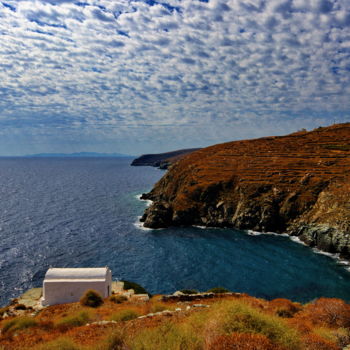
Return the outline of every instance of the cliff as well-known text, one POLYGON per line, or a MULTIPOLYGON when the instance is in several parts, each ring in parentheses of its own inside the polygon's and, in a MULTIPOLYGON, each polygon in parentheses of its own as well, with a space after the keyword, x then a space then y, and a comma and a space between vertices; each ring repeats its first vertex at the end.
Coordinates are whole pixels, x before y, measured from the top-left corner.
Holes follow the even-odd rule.
POLYGON ((162 169, 167 169, 169 165, 174 163, 179 160, 186 155, 192 152, 199 150, 199 148, 194 148, 190 149, 185 149, 168 152, 164 153, 156 154, 148 154, 142 155, 132 161, 131 166, 150 166, 159 167, 162 169))
POLYGON ((338 253, 345 258, 350 259, 350 123, 315 129, 310 132, 303 131, 280 137, 268 137, 252 140, 236 141, 212 146, 190 154, 174 164, 156 185, 150 193, 142 195, 144 199, 150 199, 154 202, 145 212, 141 220, 146 227, 157 228, 184 225, 194 225, 228 227, 261 231, 285 232, 297 236, 309 245, 333 253, 338 253))

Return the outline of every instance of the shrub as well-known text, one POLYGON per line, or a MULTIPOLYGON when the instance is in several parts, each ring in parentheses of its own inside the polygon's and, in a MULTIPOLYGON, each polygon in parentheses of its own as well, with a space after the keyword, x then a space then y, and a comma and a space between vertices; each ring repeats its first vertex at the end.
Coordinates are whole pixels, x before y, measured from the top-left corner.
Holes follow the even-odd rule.
POLYGON ((45 320, 43 321, 42 319, 38 325, 40 328, 46 331, 49 331, 53 329, 54 328, 54 324, 53 321, 49 320, 45 320))
POLYGON ((224 335, 216 337, 209 345, 208 350, 276 350, 280 349, 277 345, 273 344, 266 336, 258 334, 238 333, 233 333, 229 335, 224 335))
POLYGON ((302 338, 304 345, 303 349, 308 350, 341 350, 338 346, 331 342, 325 339, 324 339, 317 335, 313 334, 308 334, 302 338))
POLYGON ((5 321, 2 328, 2 333, 4 334, 10 332, 12 332, 27 328, 33 327, 37 325, 37 323, 33 318, 25 316, 21 317, 19 317, 9 320, 5 321))
POLYGON ((206 292, 218 294, 222 293, 226 293, 230 292, 229 290, 223 287, 215 287, 210 289, 206 292))
POLYGON ((63 330, 66 330, 75 327, 83 326, 84 325, 88 322, 90 318, 89 314, 85 311, 83 311, 79 313, 74 315, 67 316, 58 321, 56 324, 57 327, 63 330))
POLYGON ((111 334, 108 335, 103 344, 101 348, 101 350, 124 350, 125 348, 125 337, 124 333, 120 330, 113 330, 111 334))
POLYGON ((17 310, 25 310, 28 308, 23 304, 18 304, 14 306, 14 309, 17 310))
POLYGON ((167 307, 161 304, 157 303, 157 304, 152 305, 150 309, 150 311, 151 313, 155 313, 163 311, 167 309, 167 307))
POLYGON ((93 290, 88 290, 80 300, 81 305, 85 306, 94 307, 94 308, 98 307, 103 304, 103 300, 99 293, 93 290))
POLYGON ((112 320, 117 321, 128 321, 137 318, 139 315, 136 311, 127 309, 111 316, 112 320))
POLYGON ((75 345, 71 339, 65 337, 61 337, 54 340, 41 345, 36 346, 33 350, 79 350, 79 347, 75 345))
POLYGON ((202 350, 203 346, 202 341, 196 333, 189 330, 178 325, 169 322, 158 327, 150 329, 147 329, 137 334, 133 339, 131 348, 134 350, 144 350, 148 349, 157 350, 202 350))
POLYGON ((184 289, 179 291, 181 292, 181 293, 190 295, 191 294, 198 294, 198 291, 193 289, 184 289))
POLYGON ((137 283, 123 280, 121 282, 125 283, 124 284, 124 290, 134 289, 135 294, 148 294, 150 296, 152 295, 146 291, 143 287, 138 284, 137 283))
POLYGON ((117 303, 115 304, 120 304, 128 300, 128 298, 126 296, 122 295, 113 295, 110 297, 110 301, 117 303))
POLYGON ((299 312, 302 308, 300 304, 291 302, 291 301, 286 299, 280 298, 279 298, 271 301, 270 301, 268 305, 268 309, 271 309, 277 316, 285 318, 291 318, 293 317, 295 313, 299 312))
POLYGON ((349 344, 350 344, 350 330, 346 328, 343 328, 333 329, 321 327, 313 328, 313 332, 317 335, 335 344, 337 344, 343 348, 344 347, 349 344))
POLYGON ((315 323, 324 326, 328 326, 332 328, 341 327, 347 328, 350 327, 350 305, 346 304, 343 300, 332 298, 321 298, 312 303, 307 305, 303 312, 301 316, 305 316, 315 323))
POLYGON ((261 334, 265 336, 274 343, 291 350, 295 350, 300 349, 299 335, 296 330, 290 328, 280 319, 276 316, 265 314, 258 310, 240 301, 231 301, 229 302, 223 302, 218 310, 222 314, 218 316, 218 321, 221 322, 221 328, 227 335, 233 332, 244 333, 261 334))

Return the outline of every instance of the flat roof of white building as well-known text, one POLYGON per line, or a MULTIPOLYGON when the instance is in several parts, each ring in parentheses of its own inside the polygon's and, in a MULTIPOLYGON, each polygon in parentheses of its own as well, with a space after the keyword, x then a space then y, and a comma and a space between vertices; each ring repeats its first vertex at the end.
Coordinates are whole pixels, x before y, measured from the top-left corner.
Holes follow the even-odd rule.
POLYGON ((110 270, 107 266, 102 268, 49 268, 46 273, 45 277, 45 281, 50 280, 67 280, 65 281, 74 280, 105 280, 107 276, 107 272, 110 270))

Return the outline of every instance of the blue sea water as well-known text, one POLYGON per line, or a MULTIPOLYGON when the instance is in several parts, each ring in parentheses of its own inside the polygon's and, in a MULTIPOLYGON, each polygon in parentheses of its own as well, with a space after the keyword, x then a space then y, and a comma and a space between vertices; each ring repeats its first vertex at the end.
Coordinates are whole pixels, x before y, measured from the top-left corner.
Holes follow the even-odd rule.
POLYGON ((0 161, 0 305, 6 304, 11 297, 15 297, 29 288, 41 285, 46 270, 50 267, 73 267, 108 266, 112 269, 114 279, 125 279, 141 283, 150 293, 170 293, 183 288, 192 288, 204 291, 215 286, 222 286, 237 292, 245 292, 255 296, 269 298, 284 297, 303 302, 322 296, 337 297, 350 301, 350 272, 327 256, 316 254, 309 248, 293 242, 285 237, 262 235, 256 236, 232 229, 171 228, 159 230, 140 229, 136 223, 147 204, 136 197, 141 193, 150 190, 153 184, 162 176, 163 172, 151 167, 129 167, 131 159, 102 158, 4 158, 0 161))

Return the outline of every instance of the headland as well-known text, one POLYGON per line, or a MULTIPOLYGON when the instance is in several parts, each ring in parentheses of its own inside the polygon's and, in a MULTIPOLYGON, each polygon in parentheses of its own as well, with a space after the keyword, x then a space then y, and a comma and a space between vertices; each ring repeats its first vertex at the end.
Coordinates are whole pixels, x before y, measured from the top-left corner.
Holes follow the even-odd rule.
POLYGON ((146 209, 142 219, 145 227, 158 228, 171 226, 196 225, 211 227, 231 227, 266 232, 286 233, 298 237, 308 245, 329 252, 337 254, 346 259, 350 258, 350 123, 321 127, 309 132, 304 130, 285 136, 266 137, 252 140, 235 141, 204 148, 190 154, 176 162, 154 187, 151 192, 144 194, 141 198, 152 200, 152 205, 146 209))

